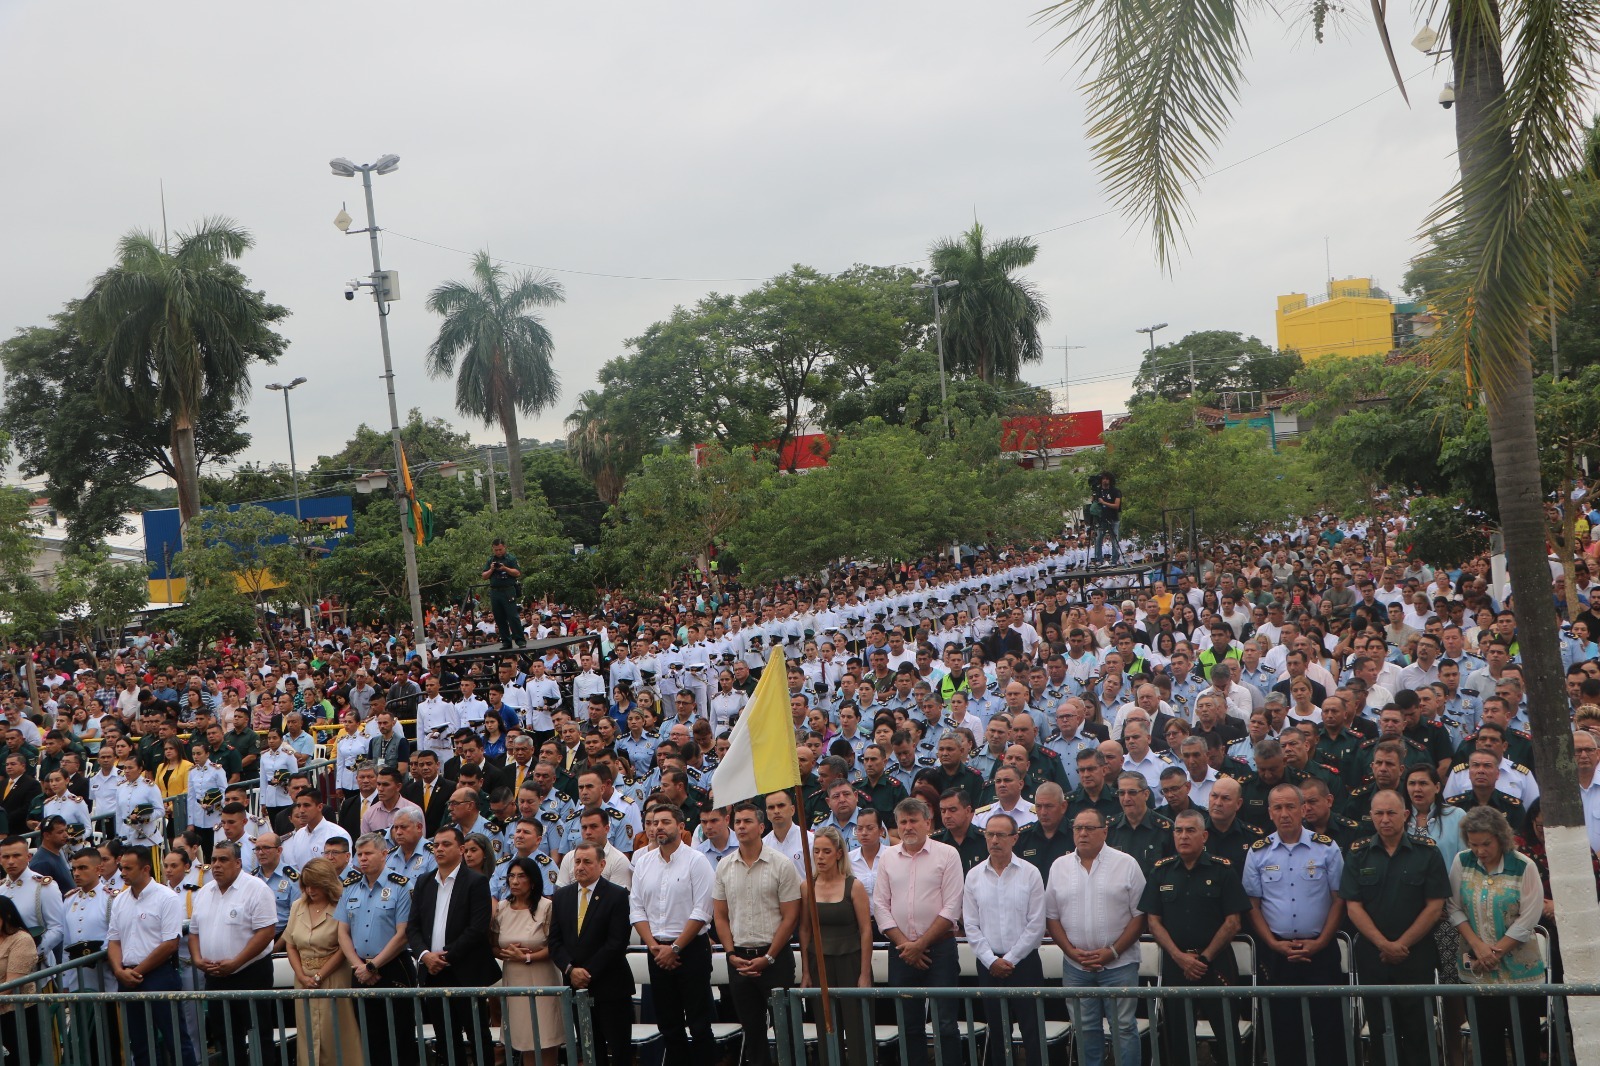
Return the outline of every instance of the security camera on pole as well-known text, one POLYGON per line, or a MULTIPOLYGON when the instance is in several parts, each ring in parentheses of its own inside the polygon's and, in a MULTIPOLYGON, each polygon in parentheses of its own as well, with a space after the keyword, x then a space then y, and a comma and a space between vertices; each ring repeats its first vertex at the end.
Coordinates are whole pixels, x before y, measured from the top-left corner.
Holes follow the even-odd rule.
MULTIPOLYGON (((369 164, 355 164, 343 157, 332 159, 330 167, 335 176, 350 177, 361 174, 366 204, 367 228, 352 232, 369 234, 373 272, 368 279, 352 281, 346 288, 346 300, 353 300, 356 288, 370 288, 377 306, 389 408, 396 479, 403 465, 402 447, 387 320, 390 304, 399 298, 397 272, 382 270, 371 181, 372 173, 389 174, 398 168, 399 156, 388 154, 369 164)), ((406 576, 412 617, 414 644, 425 665, 428 660, 427 639, 419 586, 415 546, 407 520, 411 503, 402 492, 396 492, 400 517, 406 576)), ((342 207, 334 221, 336 227, 348 235, 353 220, 342 207)))

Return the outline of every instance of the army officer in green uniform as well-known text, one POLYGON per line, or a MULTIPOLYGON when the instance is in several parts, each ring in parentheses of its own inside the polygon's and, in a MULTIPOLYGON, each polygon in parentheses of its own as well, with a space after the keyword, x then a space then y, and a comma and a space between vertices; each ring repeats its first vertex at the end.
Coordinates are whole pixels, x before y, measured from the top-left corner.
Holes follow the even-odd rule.
MULTIPOLYGON (((1238 971, 1231 944, 1252 906, 1243 888, 1239 868, 1229 860, 1212 855, 1204 849, 1208 838, 1205 819, 1196 809, 1181 812, 1173 822, 1172 837, 1175 854, 1157 861, 1150 872, 1139 907, 1148 917, 1150 930, 1162 952, 1162 983, 1177 987, 1222 986, 1238 983, 1238 971)), ((1231 1056, 1222 1046, 1213 1051, 1213 1062, 1244 1062, 1243 1050, 1237 1039, 1237 1021, 1248 1008, 1246 1000, 1232 1000, 1231 1024, 1227 1024, 1221 999, 1208 998, 1168 1002, 1164 1060, 1179 1063, 1194 1063, 1191 1041, 1196 1015, 1208 1021, 1213 1033, 1235 1042, 1231 1056)))
POLYGON ((491 609, 503 650, 525 645, 525 636, 520 617, 517 591, 520 583, 521 572, 515 557, 508 552, 503 538, 495 538, 492 545, 492 553, 482 574, 489 586, 491 609))
MULTIPOLYGON (((1431 839, 1407 833, 1406 800, 1397 791, 1385 789, 1372 796, 1370 815, 1376 835, 1353 845, 1344 866, 1338 894, 1346 901, 1348 917, 1360 934, 1354 954, 1364 984, 1431 984, 1438 961, 1433 933, 1449 893, 1448 873, 1437 847, 1431 839)), ((1374 1050, 1386 1048, 1383 1036, 1392 1017, 1398 1063, 1429 1060, 1430 1018, 1420 997, 1391 1000, 1387 1018, 1382 998, 1367 998, 1365 1008, 1374 1050)))

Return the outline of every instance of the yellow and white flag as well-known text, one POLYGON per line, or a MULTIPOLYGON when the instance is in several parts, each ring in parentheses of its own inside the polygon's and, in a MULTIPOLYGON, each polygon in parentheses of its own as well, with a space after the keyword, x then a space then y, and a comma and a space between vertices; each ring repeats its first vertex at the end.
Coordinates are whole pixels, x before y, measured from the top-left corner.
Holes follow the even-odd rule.
POLYGON ((733 729, 727 754, 716 768, 713 780, 713 803, 722 807, 768 793, 798 787, 800 780, 796 751, 795 728, 790 708, 785 657, 781 649, 775 649, 752 698, 733 729))

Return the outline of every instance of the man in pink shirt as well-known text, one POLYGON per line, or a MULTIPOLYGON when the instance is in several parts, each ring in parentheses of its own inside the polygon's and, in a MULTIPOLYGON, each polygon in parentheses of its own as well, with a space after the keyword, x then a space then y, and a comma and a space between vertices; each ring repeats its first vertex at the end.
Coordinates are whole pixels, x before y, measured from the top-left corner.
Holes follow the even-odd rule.
MULTIPOLYGON (((949 988, 958 985, 959 969, 955 931, 960 920, 964 882, 959 852, 954 847, 929 839, 933 819, 925 801, 908 797, 893 808, 901 843, 882 850, 873 895, 874 916, 880 929, 893 946, 888 960, 888 985, 895 987, 949 988)), ((926 1066, 925 1017, 922 999, 905 1003, 906 1038, 902 1042, 905 1066, 926 1066)), ((932 1001, 945 1063, 962 1061, 957 1021, 960 1006, 950 999, 932 1001)))

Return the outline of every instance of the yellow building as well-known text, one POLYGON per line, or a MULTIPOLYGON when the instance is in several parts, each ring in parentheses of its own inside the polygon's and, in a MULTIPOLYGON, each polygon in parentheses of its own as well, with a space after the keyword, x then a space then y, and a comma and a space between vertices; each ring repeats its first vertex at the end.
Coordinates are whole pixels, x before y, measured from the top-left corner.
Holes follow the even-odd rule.
POLYGON ((1367 278, 1330 279, 1325 296, 1311 297, 1297 292, 1277 297, 1277 345, 1280 350, 1296 349, 1306 361, 1332 354, 1351 357, 1387 353, 1395 347, 1393 302, 1367 278))

